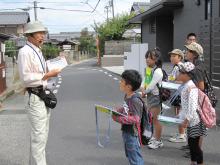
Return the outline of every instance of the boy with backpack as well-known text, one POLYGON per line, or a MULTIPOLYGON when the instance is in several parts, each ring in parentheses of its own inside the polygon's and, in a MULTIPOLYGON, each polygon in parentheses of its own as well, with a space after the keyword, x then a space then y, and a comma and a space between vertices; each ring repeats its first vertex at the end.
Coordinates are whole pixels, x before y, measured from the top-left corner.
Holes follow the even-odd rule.
POLYGON ((183 128, 187 128, 188 143, 190 150, 191 161, 191 165, 203 165, 203 152, 201 148, 200 142, 200 138, 205 135, 206 135, 206 128, 204 124, 201 120, 198 110, 200 105, 198 103, 199 97, 199 93, 198 89, 192 80, 193 77, 195 76, 193 70, 194 72, 195 66, 190 62, 186 62, 180 69, 179 71, 180 73, 177 79, 183 82, 184 86, 184 87, 181 93, 181 106, 182 110, 180 111, 179 118, 184 120, 185 121, 181 124, 183 128))
POLYGON ((125 148, 125 154, 129 161, 130 165, 144 165, 144 161, 142 156, 140 147, 141 143, 141 133, 140 126, 142 115, 143 107, 143 103, 138 94, 135 93, 136 90, 139 89, 140 85, 141 85, 142 79, 139 73, 135 70, 126 70, 122 73, 121 77, 120 86, 120 90, 125 94, 123 107, 118 109, 119 112, 127 115, 126 117, 118 115, 112 115, 113 120, 122 124, 121 131, 122 129, 122 135, 125 148))
MULTIPOLYGON (((170 59, 171 63, 174 65, 173 69, 170 75, 169 76, 169 81, 177 82, 176 81, 179 74, 179 70, 181 66, 183 66, 182 60, 184 59, 184 53, 179 49, 175 49, 170 52, 169 51, 170 59)), ((178 129, 178 133, 169 139, 170 143, 171 142, 177 143, 186 142, 186 140, 185 129, 180 126, 182 125, 179 125, 178 129)), ((174 107, 176 115, 178 115, 180 110, 180 96, 177 96, 175 100, 172 103, 172 104, 174 107)))

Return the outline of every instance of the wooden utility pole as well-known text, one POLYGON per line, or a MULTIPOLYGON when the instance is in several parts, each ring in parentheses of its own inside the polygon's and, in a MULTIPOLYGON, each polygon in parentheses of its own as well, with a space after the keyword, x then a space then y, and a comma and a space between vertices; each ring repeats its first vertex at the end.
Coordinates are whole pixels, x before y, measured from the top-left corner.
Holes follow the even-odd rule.
POLYGON ((114 19, 114 0, 111 0, 112 11, 112 15, 114 19))
POLYGON ((107 23, 109 20, 109 14, 108 16, 109 10, 109 6, 105 6, 105 7, 107 14, 107 23))
POLYGON ((39 20, 37 18, 37 1, 34 1, 34 11, 35 21, 39 20))
POLYGON ((97 64, 99 66, 101 66, 101 61, 100 48, 100 40, 98 35, 97 34, 96 40, 97 54, 98 61, 97 64))

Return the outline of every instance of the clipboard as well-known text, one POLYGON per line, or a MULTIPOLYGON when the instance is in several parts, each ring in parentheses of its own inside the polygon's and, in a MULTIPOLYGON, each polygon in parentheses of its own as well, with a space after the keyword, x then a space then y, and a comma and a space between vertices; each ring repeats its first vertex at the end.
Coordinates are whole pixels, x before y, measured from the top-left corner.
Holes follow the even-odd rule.
POLYGON ((99 111, 105 113, 111 114, 118 115, 122 116, 127 117, 127 115, 121 113, 117 111, 115 111, 117 110, 111 107, 101 105, 95 104, 95 108, 99 111))

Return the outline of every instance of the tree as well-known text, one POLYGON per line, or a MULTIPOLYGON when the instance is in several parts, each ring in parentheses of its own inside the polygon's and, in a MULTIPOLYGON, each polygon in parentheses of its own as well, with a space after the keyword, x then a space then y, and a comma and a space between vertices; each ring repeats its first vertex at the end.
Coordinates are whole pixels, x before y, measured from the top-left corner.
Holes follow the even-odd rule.
POLYGON ((84 28, 83 30, 82 28, 81 35, 79 40, 80 44, 79 49, 81 51, 87 51, 91 54, 95 54, 95 40, 93 36, 94 35, 89 35, 88 28, 84 28))
POLYGON ((124 40, 123 35, 126 30, 132 27, 133 26, 128 24, 129 19, 130 19, 135 15, 133 14, 124 13, 120 15, 118 15, 114 18, 101 24, 96 23, 95 22, 93 27, 96 32, 99 36, 100 42, 101 55, 105 54, 104 53, 104 42, 110 40, 124 40))
POLYGON ((16 56, 17 51, 18 51, 14 41, 10 40, 6 41, 5 42, 5 46, 6 48, 5 47, 6 51, 5 49, 6 52, 4 53, 10 57, 12 57, 16 56))
POLYGON ((44 44, 42 48, 42 52, 46 59, 49 59, 57 57, 59 54, 60 50, 57 46, 49 44, 44 44))

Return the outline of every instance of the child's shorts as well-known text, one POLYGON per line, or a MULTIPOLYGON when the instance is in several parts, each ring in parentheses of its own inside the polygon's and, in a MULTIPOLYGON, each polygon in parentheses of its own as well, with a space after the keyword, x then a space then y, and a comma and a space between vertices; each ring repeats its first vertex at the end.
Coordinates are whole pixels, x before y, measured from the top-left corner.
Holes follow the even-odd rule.
POLYGON ((159 95, 147 94, 147 105, 148 109, 154 108, 155 107, 159 107, 160 109, 161 105, 160 99, 159 95))

